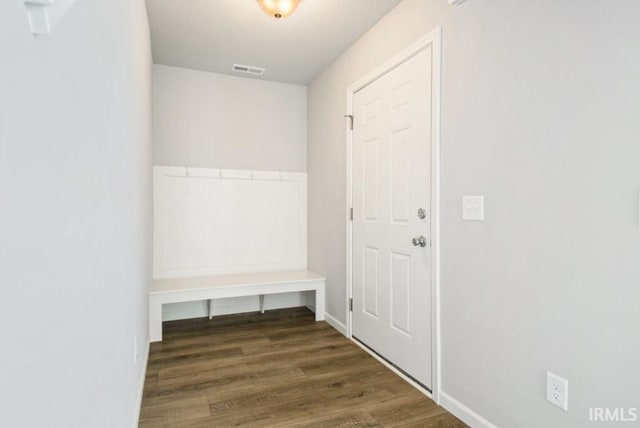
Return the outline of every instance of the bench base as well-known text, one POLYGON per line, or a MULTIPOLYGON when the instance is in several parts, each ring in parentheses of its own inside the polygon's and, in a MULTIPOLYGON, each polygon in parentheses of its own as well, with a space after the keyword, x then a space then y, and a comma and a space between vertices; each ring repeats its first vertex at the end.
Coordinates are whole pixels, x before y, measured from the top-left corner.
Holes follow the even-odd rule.
POLYGON ((149 317, 150 331, 150 342, 162 341, 162 304, 207 300, 232 297, 255 296, 260 296, 261 309, 264 313, 264 295, 303 291, 315 291, 315 321, 324 321, 325 305, 325 278, 312 272, 306 271, 295 271, 291 272, 273 272, 258 274, 251 274, 155 280, 150 295, 149 317))

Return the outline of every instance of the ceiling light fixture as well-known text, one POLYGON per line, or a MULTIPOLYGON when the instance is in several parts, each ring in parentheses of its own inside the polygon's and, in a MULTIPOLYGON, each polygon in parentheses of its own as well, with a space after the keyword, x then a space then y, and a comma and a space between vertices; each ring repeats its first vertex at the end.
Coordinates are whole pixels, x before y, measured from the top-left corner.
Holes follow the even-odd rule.
POLYGON ((296 9, 300 2, 300 0, 257 0, 260 6, 265 13, 277 19, 284 18, 290 16, 296 9))

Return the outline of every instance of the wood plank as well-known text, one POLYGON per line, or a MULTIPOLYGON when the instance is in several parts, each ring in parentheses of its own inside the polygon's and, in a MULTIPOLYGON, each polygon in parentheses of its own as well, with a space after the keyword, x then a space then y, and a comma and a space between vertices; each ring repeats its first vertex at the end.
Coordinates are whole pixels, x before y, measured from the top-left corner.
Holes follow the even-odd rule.
POLYGON ((342 411, 335 413, 331 412, 321 416, 292 421, 282 427, 284 428, 294 427, 317 428, 325 428, 329 427, 336 428, 378 428, 383 426, 364 409, 357 408, 352 410, 342 411))
POLYGON ((369 412, 373 416, 385 426, 391 428, 414 424, 426 426, 425 420, 435 420, 441 415, 447 413, 445 409, 439 406, 434 402, 411 393, 401 395, 396 395, 392 399, 379 403, 371 404, 365 407, 369 412))
POLYGON ((399 426, 398 428, 465 428, 468 426, 449 413, 443 413, 436 416, 432 416, 427 418, 399 426))
POLYGON ((217 358, 224 358, 243 355, 240 347, 233 346, 221 349, 209 350, 202 350, 200 349, 196 352, 192 352, 184 354, 173 355, 163 356, 165 355, 150 357, 148 364, 148 366, 151 370, 163 367, 170 367, 193 364, 202 361, 206 361, 217 358))
POLYGON ((240 377, 245 376, 255 380, 259 379, 268 373, 274 375, 283 375, 289 378, 294 377, 304 377, 304 373, 300 368, 286 360, 279 359, 271 361, 261 361, 257 360, 205 370, 197 369, 187 373, 182 373, 177 376, 175 372, 169 373, 161 370, 158 375, 157 385, 160 387, 171 385, 179 385, 192 384, 209 381, 220 381, 224 379, 228 379, 238 386, 237 379, 240 377))
POLYGON ((164 423, 170 423, 183 422, 192 419, 203 418, 201 417, 210 416, 209 408, 209 404, 205 396, 186 400, 175 400, 169 403, 157 406, 150 406, 141 408, 141 422, 148 421, 152 421, 156 424, 160 419, 164 423))
POLYGON ((300 369, 282 368, 278 368, 268 368, 255 372, 240 371, 228 374, 226 376, 214 378, 208 377, 202 379, 196 376, 192 378, 192 382, 182 382, 159 385, 145 390, 145 394, 143 398, 143 407, 148 406, 158 405, 171 402, 177 399, 182 399, 193 398, 202 396, 207 397, 211 394, 218 393, 223 393, 246 387, 250 388, 262 382, 270 382, 274 380, 278 382, 290 381, 293 379, 305 376, 300 369))

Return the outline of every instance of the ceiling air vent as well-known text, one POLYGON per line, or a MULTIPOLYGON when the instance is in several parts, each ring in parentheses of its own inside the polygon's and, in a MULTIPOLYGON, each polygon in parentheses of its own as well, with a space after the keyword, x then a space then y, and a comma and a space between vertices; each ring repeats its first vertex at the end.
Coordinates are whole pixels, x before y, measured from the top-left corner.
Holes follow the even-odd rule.
POLYGON ((266 70, 265 68, 259 67, 250 66, 238 64, 233 64, 232 69, 232 71, 248 74, 255 75, 263 75, 266 70))

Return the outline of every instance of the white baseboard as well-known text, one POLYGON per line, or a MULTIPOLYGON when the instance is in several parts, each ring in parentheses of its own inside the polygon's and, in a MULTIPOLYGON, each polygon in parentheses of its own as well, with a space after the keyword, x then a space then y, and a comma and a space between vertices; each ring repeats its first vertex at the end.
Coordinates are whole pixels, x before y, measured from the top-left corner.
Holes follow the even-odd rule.
POLYGON ((325 321, 331 326, 346 337, 347 335, 347 330, 346 325, 337 320, 336 318, 329 314, 330 313, 325 312, 325 321))
POLYGON ((439 396, 440 405, 466 424, 473 428, 479 427, 480 428, 497 428, 497 426, 487 420, 448 394, 441 390, 439 396))
POLYGON ((138 395, 136 412, 134 414, 134 420, 132 426, 134 428, 138 428, 139 424, 140 415, 145 383, 150 349, 150 345, 149 341, 147 341, 141 373, 141 378, 139 382, 139 388, 138 395))
MULTIPOLYGON (((224 315, 240 313, 255 312, 260 310, 259 300, 258 296, 247 296, 234 298, 218 299, 212 301, 212 311, 214 315, 224 315)), ((208 316, 207 301, 199 301, 169 304, 163 305, 163 321, 169 321, 185 319, 206 317, 208 316)), ((306 292, 295 292, 291 293, 274 294, 265 296, 265 310, 305 306, 308 302, 306 292)))

